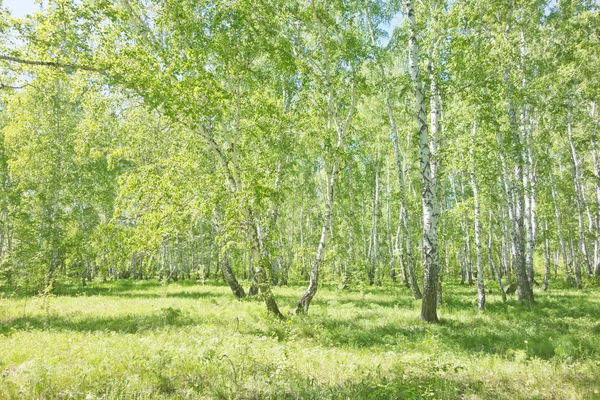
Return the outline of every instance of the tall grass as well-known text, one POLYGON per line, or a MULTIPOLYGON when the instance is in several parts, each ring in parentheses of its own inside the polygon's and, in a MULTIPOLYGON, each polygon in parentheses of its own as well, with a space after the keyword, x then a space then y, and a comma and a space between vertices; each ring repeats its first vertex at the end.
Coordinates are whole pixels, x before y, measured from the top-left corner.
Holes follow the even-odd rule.
MULTIPOLYGON (((392 285, 343 291, 332 286, 321 288, 308 316, 290 316, 284 322, 268 317, 259 299, 236 300, 226 286, 179 283, 163 286, 159 283, 122 281, 114 283, 94 283, 85 288, 59 287, 53 295, 19 296, 5 288, 0 297, 0 399, 191 399, 236 398, 245 399, 282 398, 297 399, 346 398, 403 399, 421 398, 452 399, 534 398, 539 399, 600 399, 600 296, 597 292, 556 289, 537 293, 534 306, 525 306, 513 301, 503 305, 498 295, 488 295, 488 310, 482 313, 476 310, 476 287, 446 284, 440 324, 430 326, 417 319, 420 303, 413 300, 407 288, 392 285)), ((298 287, 274 288, 284 312, 291 312, 303 288, 298 287)))

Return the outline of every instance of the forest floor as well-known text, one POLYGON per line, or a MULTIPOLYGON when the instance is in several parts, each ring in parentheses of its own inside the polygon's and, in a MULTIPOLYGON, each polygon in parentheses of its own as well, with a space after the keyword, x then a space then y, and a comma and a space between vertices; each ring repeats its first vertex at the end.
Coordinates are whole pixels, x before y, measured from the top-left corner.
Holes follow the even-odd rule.
MULTIPOLYGON (((257 299, 236 300, 226 285, 185 282, 163 285, 154 281, 93 283, 86 287, 59 287, 54 295, 20 296, 0 287, 0 399, 205 399, 220 398, 385 399, 389 398, 480 399, 507 398, 561 399, 600 399, 600 292, 596 290, 552 289, 548 292, 536 291, 536 303, 531 307, 512 300, 503 305, 498 295, 488 295, 487 311, 476 311, 476 288, 446 283, 440 324, 430 325, 418 320, 420 302, 412 300, 409 290, 401 286, 367 287, 342 291, 333 286, 321 288, 307 315, 279 321, 267 316, 263 303, 257 299)), ((284 313, 291 312, 303 288, 299 286, 273 289, 284 313)))

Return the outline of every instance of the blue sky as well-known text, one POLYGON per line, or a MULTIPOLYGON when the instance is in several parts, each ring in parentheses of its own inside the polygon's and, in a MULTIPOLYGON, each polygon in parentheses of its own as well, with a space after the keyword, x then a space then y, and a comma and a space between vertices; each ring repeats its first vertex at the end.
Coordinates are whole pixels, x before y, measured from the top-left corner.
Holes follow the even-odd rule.
POLYGON ((11 11, 12 15, 19 17, 23 17, 26 15, 36 11, 39 9, 38 6, 34 0, 3 0, 2 5, 7 8, 11 11))
MULTIPOLYGON (((32 13, 39 10, 39 6, 35 0, 0 0, 3 6, 9 9, 12 15, 19 17, 24 17, 28 14, 32 13)), ((383 28, 387 30, 390 35, 394 27, 399 24, 401 16, 399 12, 392 20, 389 26, 384 25, 383 28)), ((385 39, 383 44, 388 43, 385 39)))

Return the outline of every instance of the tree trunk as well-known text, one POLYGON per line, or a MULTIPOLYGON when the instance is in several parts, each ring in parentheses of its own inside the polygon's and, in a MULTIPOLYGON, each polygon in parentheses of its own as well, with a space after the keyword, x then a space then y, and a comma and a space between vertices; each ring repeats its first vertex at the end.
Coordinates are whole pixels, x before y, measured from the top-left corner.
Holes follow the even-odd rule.
POLYGON ((325 205, 325 214, 321 232, 320 240, 317 249, 315 258, 311 266, 309 286, 302 295, 296 309, 296 313, 300 314, 308 312, 309 307, 312 300, 318 289, 319 271, 323 263, 325 256, 326 248, 330 235, 330 229, 332 218, 332 212, 334 197, 334 183, 337 173, 337 165, 334 165, 332 172, 327 175, 327 199, 325 205))
POLYGON ((497 281, 500 292, 504 303, 506 303, 507 299, 506 293, 502 282, 501 275, 498 270, 495 264, 493 254, 493 215, 490 207, 489 218, 489 232, 487 244, 488 253, 488 257, 492 271, 497 281))
POLYGON ((524 210, 523 165, 522 142, 517 123, 515 111, 512 101, 512 94, 511 85, 508 78, 508 74, 506 71, 505 76, 505 80, 507 88, 508 113, 510 128, 510 154, 514 162, 514 176, 512 184, 512 195, 514 199, 514 220, 512 224, 511 231, 512 240, 514 247, 514 258, 513 258, 515 273, 517 278, 518 296, 518 301, 533 301, 533 292, 527 274, 526 265, 524 219, 524 210))
MULTIPOLYGON (((382 62, 378 60, 379 71, 382 82, 383 94, 391 130, 390 138, 394 152, 394 157, 399 186, 400 206, 400 224, 401 224, 404 242, 403 260, 402 264, 407 273, 409 285, 415 299, 418 300, 422 298, 421 292, 416 279, 412 254, 412 241, 410 231, 410 216, 407 210, 406 190, 405 181, 405 171, 407 160, 400 147, 399 140, 399 135, 396 121, 391 104, 391 100, 387 78, 382 62)), ((369 24, 372 45, 376 45, 371 21, 367 13, 367 20, 369 24)))
POLYGON ((355 98, 354 84, 352 87, 352 96, 348 113, 344 121, 341 121, 339 114, 339 104, 335 104, 335 97, 334 85, 331 75, 331 68, 329 56, 326 45, 325 34, 321 18, 318 13, 314 1, 311 1, 311 6, 316 24, 319 43, 323 59, 324 75, 327 91, 328 130, 334 127, 337 138, 333 163, 330 175, 327 174, 325 208, 325 216, 322 227, 321 235, 315 258, 311 266, 309 286, 302 295, 296 309, 296 313, 306 313, 318 287, 319 271, 325 258, 326 248, 332 229, 334 198, 334 188, 339 174, 340 152, 342 148, 342 141, 344 134, 347 130, 352 116, 354 112, 355 98))
MULTIPOLYGON (((588 271, 588 278, 591 274, 591 270, 590 261, 588 255, 583 218, 583 208, 582 203, 583 201, 581 189, 580 178, 579 163, 572 138, 572 129, 570 115, 569 116, 567 124, 568 138, 573 172, 575 191, 575 197, 577 209, 578 223, 578 228, 580 247, 581 252, 588 271)), ((578 288, 581 288, 581 269, 577 261, 575 264, 575 271, 578 288)))
POLYGON ((596 202, 595 225, 596 229, 594 247, 594 276, 600 279, 600 164, 597 147, 597 133, 598 119, 594 120, 596 112, 596 103, 591 101, 591 107, 590 116, 595 124, 591 139, 591 147, 593 159, 594 173, 596 184, 595 183, 596 195, 596 202))
POLYGON ((550 247, 548 233, 548 222, 549 221, 545 220, 544 239, 544 269, 545 271, 544 276, 544 280, 542 286, 542 288, 544 291, 548 289, 549 285, 550 275, 551 260, 550 251, 550 247))
POLYGON ((230 263, 228 254, 225 254, 223 261, 221 264, 221 270, 226 281, 234 294, 238 298, 243 298, 247 296, 243 288, 239 283, 235 277, 230 263))
POLYGON ((557 191, 553 173, 550 172, 551 191, 555 214, 556 223, 557 227, 557 233, 559 241, 559 253, 562 254, 565 271, 565 275, 567 276, 570 274, 571 268, 563 234, 562 225, 562 220, 560 208, 558 201, 557 191))
POLYGON ((484 310, 486 301, 483 273, 482 256, 481 231, 480 209, 477 180, 475 173, 475 160, 474 153, 475 139, 477 128, 477 121, 473 125, 473 145, 471 149, 471 183, 473 191, 474 207, 474 228, 475 234, 476 256, 477 281, 478 297, 478 310, 484 310))
POLYGON ((437 322, 437 297, 439 266, 438 239, 438 225, 439 207, 435 185, 436 177, 432 175, 430 159, 430 148, 425 101, 419 68, 419 48, 417 40, 417 27, 415 13, 413 6, 413 0, 407 0, 406 5, 409 33, 409 68, 415 96, 415 107, 419 137, 420 159, 420 172, 422 184, 423 228, 424 278, 423 297, 421 311, 421 318, 428 322, 437 322))
POLYGON ((229 147, 225 149, 218 145, 212 136, 210 126, 206 127, 202 127, 201 134, 207 142, 209 146, 213 151, 228 181, 230 189, 237 200, 246 223, 247 231, 253 264, 254 270, 254 276, 253 281, 256 285, 256 287, 261 293, 268 312, 279 318, 283 318, 272 293, 268 276, 269 262, 263 255, 258 227, 252 209, 243 195, 243 186, 235 148, 225 128, 227 142, 229 147))
MULTIPOLYGON (((375 187, 373 207, 373 213, 372 242, 371 260, 372 266, 372 272, 373 276, 371 284, 375 283, 377 286, 381 286, 380 271, 379 248, 378 226, 379 208, 379 168, 380 167, 376 166, 375 177, 375 187)), ((375 161, 378 163, 378 160, 375 161)))

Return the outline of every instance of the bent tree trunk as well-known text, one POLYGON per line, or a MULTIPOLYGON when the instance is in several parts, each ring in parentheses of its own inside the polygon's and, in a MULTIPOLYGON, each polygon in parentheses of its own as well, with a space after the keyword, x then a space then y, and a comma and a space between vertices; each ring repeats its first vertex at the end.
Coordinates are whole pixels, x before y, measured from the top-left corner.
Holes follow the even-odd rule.
POLYGON ((243 298, 247 296, 243 288, 236 279, 229 261, 229 257, 226 254, 221 265, 221 270, 226 281, 234 294, 238 298, 243 298))
POLYGON ((254 221, 253 215, 249 207, 244 210, 244 213, 248 221, 251 243, 251 247, 254 269, 254 281, 262 296, 268 311, 270 313, 281 319, 284 318, 279 309, 272 292, 267 271, 270 267, 270 264, 267 258, 263 256, 257 227, 254 221))
POLYGON ((241 211, 246 223, 249 242, 254 270, 254 281, 263 298, 268 312, 279 318, 283 318, 272 293, 267 272, 269 265, 268 259, 262 255, 260 238, 252 209, 243 196, 243 184, 238 164, 236 151, 228 135, 226 140, 230 144, 229 148, 222 147, 217 143, 212 135, 210 126, 202 126, 199 132, 206 141, 219 163, 223 173, 225 174, 230 189, 240 206, 241 211))
MULTIPOLYGON (((220 267, 224 277, 232 291, 234 295, 238 298, 243 298, 247 296, 243 288, 239 283, 236 278, 230 263, 229 258, 226 253, 224 257, 220 267)), ((218 236, 221 230, 221 226, 219 222, 218 214, 216 210, 213 210, 213 223, 215 231, 218 236)))
POLYGON ((349 126, 351 118, 354 112, 355 102, 355 87, 353 83, 349 110, 344 120, 339 115, 340 107, 340 103, 336 103, 334 85, 332 78, 331 68, 329 56, 326 45, 325 35, 325 31, 314 1, 311 1, 311 6, 316 25, 324 68, 324 76, 327 89, 328 132, 335 128, 337 139, 335 147, 336 152, 334 156, 333 163, 330 174, 327 174, 325 208, 325 216, 323 222, 321 234, 314 261, 311 266, 309 277, 309 286, 302 294, 296 309, 296 313, 299 314, 307 312, 310 304, 318 288, 319 271, 325 259, 326 247, 330 237, 332 224, 334 200, 334 187, 338 177, 340 158, 339 153, 342 148, 342 139, 349 126))
POLYGON ((334 165, 333 171, 328 175, 327 184, 327 200, 325 206, 325 214, 320 239, 315 258, 311 266, 310 273, 310 279, 308 288, 303 292, 296 309, 296 314, 301 314, 307 312, 311 302, 318 289, 319 272, 325 257, 326 248, 330 235, 331 230, 333 199, 334 201, 334 183, 337 173, 337 165, 334 165))

